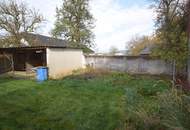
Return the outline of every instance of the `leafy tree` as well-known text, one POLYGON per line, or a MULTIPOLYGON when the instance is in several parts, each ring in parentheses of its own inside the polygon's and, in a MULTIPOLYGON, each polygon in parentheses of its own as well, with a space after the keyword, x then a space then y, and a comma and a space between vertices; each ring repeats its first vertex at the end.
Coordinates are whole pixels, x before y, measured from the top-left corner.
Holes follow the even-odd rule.
POLYGON ((33 9, 29 9, 26 5, 25 3, 19 3, 13 0, 4 1, 6 0, 0 2, 0 31, 4 34, 2 38, 1 36, 0 44, 3 44, 3 46, 8 46, 10 45, 19 46, 24 33, 33 32, 38 28, 40 23, 43 21, 43 17, 38 12, 33 9))
POLYGON ((93 17, 89 11, 89 0, 63 0, 63 4, 61 8, 59 10, 57 7, 56 11, 57 15, 56 14, 57 19, 55 23, 55 27, 52 31, 52 35, 55 37, 58 37, 66 39, 70 44, 71 46, 78 47, 82 47, 86 46, 91 47, 93 46, 93 38, 94 36, 91 30, 92 28, 93 30, 93 17))
POLYGON ((158 39, 158 46, 156 50, 155 49, 155 54, 168 61, 173 61, 175 65, 179 68, 184 67, 186 64, 188 53, 188 46, 187 41, 188 39, 186 31, 187 23, 187 15, 188 15, 185 2, 180 0, 160 0, 158 1, 156 0, 156 5, 155 9, 156 9, 157 16, 156 27, 157 25, 156 35, 158 39))
POLYGON ((139 55, 141 51, 147 47, 153 46, 154 42, 155 44, 154 37, 148 36, 137 36, 133 37, 128 43, 127 41, 127 48, 128 48, 130 52, 128 52, 132 55, 139 55))

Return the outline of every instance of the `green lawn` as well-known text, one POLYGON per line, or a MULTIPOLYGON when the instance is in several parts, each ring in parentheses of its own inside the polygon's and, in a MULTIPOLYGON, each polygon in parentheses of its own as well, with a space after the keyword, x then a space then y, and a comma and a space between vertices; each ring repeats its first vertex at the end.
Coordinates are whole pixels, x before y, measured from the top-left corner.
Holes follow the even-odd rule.
MULTIPOLYGON (((126 74, 118 73, 101 73, 97 74, 87 74, 71 76, 65 78, 61 80, 52 80, 42 83, 37 83, 36 81, 7 78, 0 78, 0 130, 114 130, 137 129, 151 129, 151 126, 156 124, 157 119, 153 117, 160 112, 159 100, 157 97, 161 94, 166 92, 169 88, 168 82, 161 80, 157 78, 141 76, 130 76, 126 74)), ((160 122, 155 125, 160 129, 160 122)))

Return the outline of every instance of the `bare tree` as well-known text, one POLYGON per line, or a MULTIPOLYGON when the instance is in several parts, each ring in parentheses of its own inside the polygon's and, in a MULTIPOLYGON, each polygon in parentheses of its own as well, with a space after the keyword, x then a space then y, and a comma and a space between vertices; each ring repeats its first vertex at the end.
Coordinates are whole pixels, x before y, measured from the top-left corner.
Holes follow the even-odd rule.
POLYGON ((44 20, 42 15, 38 13, 35 9, 29 9, 26 4, 22 2, 20 3, 19 3, 14 0, 4 0, 0 2, 0 31, 7 35, 5 36, 7 37, 1 38, 1 39, 0 45, 2 43, 6 45, 7 44, 11 45, 18 46, 20 45, 20 41, 22 38, 22 36, 24 33, 33 32, 38 28, 40 23, 44 20))

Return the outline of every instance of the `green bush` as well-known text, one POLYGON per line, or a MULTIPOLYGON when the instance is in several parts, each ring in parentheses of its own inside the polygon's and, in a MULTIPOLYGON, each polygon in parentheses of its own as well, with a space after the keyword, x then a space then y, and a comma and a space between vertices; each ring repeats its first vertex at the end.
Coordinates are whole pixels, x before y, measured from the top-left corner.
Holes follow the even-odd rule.
POLYGON ((167 83, 166 82, 162 80, 158 80, 154 85, 144 85, 139 88, 138 91, 141 95, 146 96, 156 96, 158 92, 159 93, 160 93, 166 90, 167 88, 167 83))
POLYGON ((189 94, 185 94, 183 91, 175 89, 171 89, 173 90, 168 90, 168 91, 160 95, 159 94, 159 98, 160 112, 159 113, 161 121, 161 125, 163 125, 166 129, 189 130, 190 128, 190 98, 189 94))
POLYGON ((159 110, 159 107, 157 103, 155 98, 148 99, 150 98, 145 97, 138 92, 138 89, 130 88, 126 90, 126 117, 127 123, 126 125, 127 129, 138 130, 155 130, 160 129, 159 122, 159 117, 157 117, 157 114, 159 110))
MULTIPOLYGON (((189 130, 190 128, 190 98, 189 94, 184 92, 181 90, 173 89, 169 89, 165 91, 164 91, 160 88, 153 91, 151 91, 155 93, 158 92, 156 96, 151 99, 147 98, 147 93, 143 92, 143 94, 139 92, 138 88, 137 90, 133 88, 130 88, 126 89, 126 102, 127 123, 126 125, 127 129, 142 130, 158 130, 162 129, 173 130, 189 130)), ((152 92, 151 95, 153 94, 152 92)))

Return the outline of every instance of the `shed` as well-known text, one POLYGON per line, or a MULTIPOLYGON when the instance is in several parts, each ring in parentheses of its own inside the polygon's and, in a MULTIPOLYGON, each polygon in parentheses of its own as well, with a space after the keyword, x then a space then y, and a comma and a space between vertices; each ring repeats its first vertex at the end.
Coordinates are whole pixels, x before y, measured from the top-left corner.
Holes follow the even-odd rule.
POLYGON ((12 69, 13 67, 15 71, 30 71, 35 67, 42 66, 46 66, 48 67, 49 75, 50 77, 55 78, 63 76, 69 74, 74 70, 85 67, 85 61, 82 49, 71 47, 70 48, 65 40, 57 39, 45 36, 34 34, 29 34, 26 36, 30 37, 25 41, 26 43, 21 46, 17 47, 12 47, 0 48, 0 55, 3 56, 10 56, 14 64, 12 64, 12 69), (26 45, 28 41, 31 44, 26 45))

